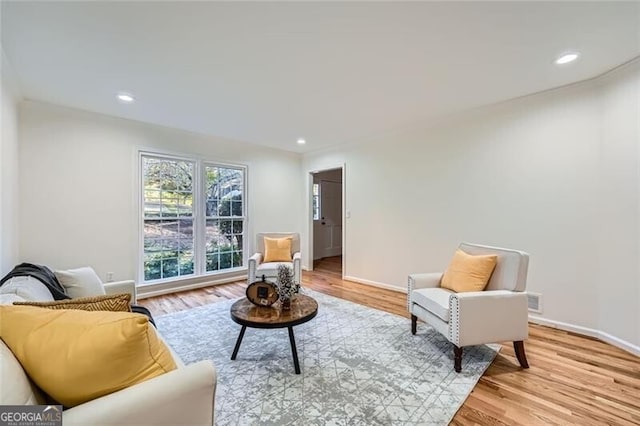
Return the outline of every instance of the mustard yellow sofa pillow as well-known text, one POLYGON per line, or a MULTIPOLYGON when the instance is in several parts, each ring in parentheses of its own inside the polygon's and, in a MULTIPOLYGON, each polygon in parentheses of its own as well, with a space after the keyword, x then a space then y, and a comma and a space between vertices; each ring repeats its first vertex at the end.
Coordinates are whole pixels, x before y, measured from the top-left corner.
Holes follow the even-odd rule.
POLYGON ((264 258, 264 262, 291 262, 292 260, 291 253, 292 237, 274 238, 264 237, 265 254, 264 258))
POLYGON ((158 337, 145 315, 125 312, 92 312, 80 310, 54 310, 37 307, 0 305, 0 337, 14 354, 32 381, 52 398, 66 407, 71 407, 150 379, 175 369, 176 365, 168 349, 158 337))
POLYGON ((441 287, 457 292, 483 291, 486 287, 497 263, 497 255, 470 255, 459 249, 457 249, 448 267, 441 280, 441 287))
POLYGON ((111 295, 104 295, 89 297, 85 297, 73 299, 68 299, 46 302, 25 301, 21 302, 14 302, 13 305, 24 305, 40 307, 51 309, 76 309, 88 311, 101 311, 124 312, 131 312, 130 302, 131 295, 126 293, 111 295))

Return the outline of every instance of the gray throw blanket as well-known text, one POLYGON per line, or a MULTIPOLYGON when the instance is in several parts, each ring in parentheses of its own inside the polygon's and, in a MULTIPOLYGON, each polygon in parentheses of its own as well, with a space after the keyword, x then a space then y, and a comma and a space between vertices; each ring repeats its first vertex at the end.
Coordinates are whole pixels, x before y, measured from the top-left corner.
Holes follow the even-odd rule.
POLYGON ((21 263, 13 268, 7 275, 0 280, 0 286, 14 277, 25 276, 30 276, 35 278, 42 282, 49 290, 55 300, 71 299, 66 293, 64 287, 60 284, 55 275, 48 267, 29 263, 21 263))

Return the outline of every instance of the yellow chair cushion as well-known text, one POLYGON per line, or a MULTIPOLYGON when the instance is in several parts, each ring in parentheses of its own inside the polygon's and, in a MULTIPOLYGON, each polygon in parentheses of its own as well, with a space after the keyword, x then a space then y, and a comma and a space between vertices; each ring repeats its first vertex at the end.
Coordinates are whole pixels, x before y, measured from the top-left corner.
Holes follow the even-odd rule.
POLYGON ((176 365, 168 349, 158 337, 153 327, 145 316, 136 313, 74 310, 53 310, 36 307, 0 305, 0 337, 14 354, 32 381, 52 398, 66 407, 71 407, 131 386, 176 369, 176 365))
POLYGON ((460 292, 483 291, 486 287, 497 263, 497 255, 470 255, 459 249, 457 249, 448 267, 441 280, 441 287, 456 292, 460 292))
POLYGON ((292 237, 274 238, 264 237, 264 243, 265 249, 264 262, 291 262, 292 260, 291 253, 292 237))
POLYGON ((13 305, 24 305, 40 307, 51 309, 76 309, 88 311, 101 311, 124 312, 131 312, 130 302, 131 295, 126 293, 111 295, 104 295, 71 299, 66 299, 48 302, 38 302, 32 301, 14 302, 13 305))

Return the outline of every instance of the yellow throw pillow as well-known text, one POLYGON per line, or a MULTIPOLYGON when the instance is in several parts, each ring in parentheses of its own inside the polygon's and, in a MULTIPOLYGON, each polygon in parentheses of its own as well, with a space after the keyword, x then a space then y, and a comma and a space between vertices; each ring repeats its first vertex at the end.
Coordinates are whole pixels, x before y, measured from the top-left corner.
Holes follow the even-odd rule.
POLYGON ((486 287, 497 263, 497 255, 470 255, 459 249, 457 249, 448 267, 441 280, 441 287, 457 292, 483 291, 486 287))
POLYGON ((54 310, 28 306, 0 305, 0 337, 15 355, 31 380, 52 398, 66 407, 71 407, 150 379, 175 369, 176 365, 168 349, 158 337, 145 315, 125 312, 91 312, 79 310, 54 310))
POLYGON ((264 258, 264 262, 291 262, 292 260, 291 253, 292 237, 272 238, 264 237, 265 254, 264 258))
POLYGON ((24 305, 40 307, 51 309, 75 309, 89 311, 131 312, 130 301, 132 296, 127 293, 112 295, 105 295, 72 299, 68 299, 49 302, 33 302, 31 301, 17 302, 12 303, 15 305, 24 305))

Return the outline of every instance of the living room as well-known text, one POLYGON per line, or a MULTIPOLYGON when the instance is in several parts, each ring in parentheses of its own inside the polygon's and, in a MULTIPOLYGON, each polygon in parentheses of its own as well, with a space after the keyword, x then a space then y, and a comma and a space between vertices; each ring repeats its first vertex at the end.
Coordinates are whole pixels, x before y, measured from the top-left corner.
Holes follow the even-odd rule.
MULTIPOLYGON (((0 276, 24 261, 60 270, 91 266, 103 281, 135 280, 138 302, 161 300, 199 299, 244 296, 249 262, 259 233, 283 231, 299 234, 303 291, 325 291, 369 306, 384 302, 403 309, 407 339, 411 337, 406 300, 409 274, 445 270, 458 246, 464 242, 521 250, 530 256, 525 289, 539 305, 527 314, 533 337, 555 341, 553 350, 571 359, 564 370, 545 359, 537 345, 527 353, 531 369, 521 369, 510 346, 503 346, 496 358, 501 364, 477 372, 476 381, 442 418, 461 424, 483 423, 471 414, 446 417, 460 408, 509 424, 558 423, 640 423, 639 388, 640 323, 639 216, 640 11, 638 3, 579 2, 521 3, 214 3, 46 3, 2 1, 2 142, 0 146, 0 276), (195 253, 191 273, 161 279, 145 274, 144 156, 190 161, 198 171, 209 164, 243 171, 243 199, 241 264, 207 270, 207 253, 195 253), (342 168, 342 256, 336 273, 314 270, 313 172, 342 168), (535 385, 565 395, 571 386, 588 389, 597 378, 627 386, 596 395, 587 407, 574 400, 565 404, 528 388, 524 403, 512 388, 540 366, 553 371, 535 385), (493 409, 483 412, 478 387, 491 388, 492 375, 511 378, 497 385, 493 409), (556 389, 547 381, 552 374, 577 375, 575 384, 556 389), (617 367, 580 377, 590 363, 617 367), (553 62, 569 52, 575 61, 560 65, 553 62), (594 345, 602 345, 580 356, 575 347, 594 345), (540 419, 545 405, 554 415, 540 419), (116 98, 128 94, 133 103, 116 98), (595 355, 611 352, 605 361, 595 355)), ((409 418, 394 417, 383 400, 388 418, 372 412, 369 423, 428 423, 416 408, 409 418)), ((293 373, 286 334, 280 355, 284 383, 293 373)), ((218 424, 239 424, 227 403, 215 407, 218 424)), ((224 363, 214 361, 218 374, 217 402, 227 388, 224 363)), ((325 299, 320 296, 318 318, 297 327, 319 327, 325 299)), ((446 346, 443 367, 453 374, 453 353, 446 346)), ((229 354, 240 327, 230 323, 229 354)), ((162 331, 164 312, 151 310, 162 331)), ((289 423, 304 424, 305 409, 289 423)), ((300 333, 298 351, 304 360, 304 339, 300 333)), ((204 247, 204 229, 193 245, 204 247)), ((278 422, 258 415, 252 422, 278 422)), ((427 325, 418 323, 418 338, 427 325)), ((243 345, 251 345, 250 329, 243 345)), ((345 423, 347 416, 329 419, 345 423)))

